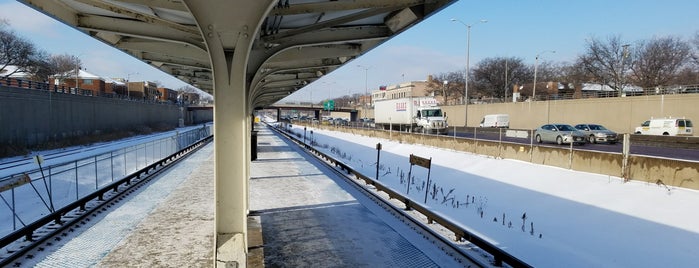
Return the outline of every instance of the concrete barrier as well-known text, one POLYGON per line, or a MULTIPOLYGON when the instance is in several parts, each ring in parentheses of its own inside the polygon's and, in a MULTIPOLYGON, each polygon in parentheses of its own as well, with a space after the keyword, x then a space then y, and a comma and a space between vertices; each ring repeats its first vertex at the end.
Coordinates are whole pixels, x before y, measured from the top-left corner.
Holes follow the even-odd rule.
POLYGON ((647 157, 649 156, 636 156, 632 155, 629 159, 629 178, 635 180, 661 185, 674 186, 695 189, 699 189, 699 162, 694 162, 670 159, 647 157))
MULTIPOLYGON (((575 146, 573 152, 568 148, 537 146, 539 144, 528 145, 506 142, 457 138, 441 135, 422 135, 410 133, 370 129, 348 128, 331 126, 313 125, 312 127, 323 129, 353 133, 359 135, 388 139, 409 144, 419 144, 501 158, 519 160, 538 164, 618 177, 622 177, 623 163, 624 156, 619 153, 613 153, 585 150, 575 146)), ((628 179, 647 182, 669 187, 679 187, 699 190, 699 162, 629 155, 629 164, 627 165, 628 179)), ((655 136, 643 138, 654 140, 668 138, 655 136)))

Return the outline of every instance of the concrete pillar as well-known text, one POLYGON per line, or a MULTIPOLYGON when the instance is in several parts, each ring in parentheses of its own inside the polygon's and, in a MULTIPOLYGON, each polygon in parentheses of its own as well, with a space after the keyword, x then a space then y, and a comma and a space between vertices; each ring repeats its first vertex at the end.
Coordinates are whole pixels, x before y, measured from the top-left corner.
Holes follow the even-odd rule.
POLYGON ((194 16, 202 32, 210 58, 214 80, 214 92, 215 104, 214 108, 215 182, 216 199, 214 267, 247 267, 247 225, 251 119, 252 109, 248 106, 249 101, 246 68, 254 38, 260 22, 273 5, 271 0, 263 1, 229 0, 212 0, 203 2, 191 0, 184 0, 186 5, 194 16))

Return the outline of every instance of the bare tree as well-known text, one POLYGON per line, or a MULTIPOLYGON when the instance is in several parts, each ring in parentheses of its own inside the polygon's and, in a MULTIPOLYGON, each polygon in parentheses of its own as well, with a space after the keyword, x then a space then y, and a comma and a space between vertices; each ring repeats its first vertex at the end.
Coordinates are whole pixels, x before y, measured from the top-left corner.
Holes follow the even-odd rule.
POLYGON ((693 61, 696 66, 699 66, 699 31, 697 31, 694 36, 691 42, 692 44, 692 57, 693 61))
POLYGON ((176 91, 178 91, 178 94, 187 93, 199 93, 199 91, 195 88, 188 85, 186 85, 177 89, 176 91))
POLYGON ((699 85, 699 71, 697 71, 697 69, 692 66, 687 66, 682 69, 678 71, 677 76, 676 74, 672 82, 671 83, 675 85, 699 85))
POLYGON ((0 70, 4 70, 7 66, 12 65, 18 67, 14 70, 9 72, 2 72, 0 75, 1 78, 5 78, 17 72, 31 72, 35 63, 39 61, 38 57, 39 54, 33 43, 17 35, 10 29, 6 20, 0 20, 0 70))
POLYGON ((458 71, 452 71, 454 72, 442 73, 436 75, 432 75, 432 79, 427 85, 427 94, 433 94, 436 96, 443 96, 445 103, 455 103, 459 100, 463 98, 464 94, 464 72, 458 71))
POLYGON ((628 44, 622 41, 621 36, 609 36, 605 42, 594 37, 588 40, 586 50, 584 54, 578 57, 577 64, 584 72, 596 82, 609 86, 617 90, 621 93, 624 76, 624 73, 632 68, 630 58, 630 54, 628 50, 628 44))
POLYGON ((667 37, 663 38, 656 38, 649 41, 640 41, 634 50, 635 57, 632 70, 634 75, 635 81, 639 86, 646 88, 650 88, 662 85, 667 85, 668 82, 673 80, 681 69, 690 58, 691 52, 690 46, 686 42, 674 37, 667 37))
POLYGON ((82 65, 81 60, 77 56, 66 54, 59 55, 54 55, 50 56, 47 62, 48 70, 45 72, 49 73, 49 76, 52 76, 60 82, 58 83, 63 83, 67 79, 76 77, 76 72, 80 69, 82 65))
MULTIPOLYGON (((473 69, 473 82, 476 93, 481 96, 490 96, 498 98, 505 98, 512 93, 511 89, 514 84, 522 84, 533 80, 533 75, 532 68, 525 64, 521 58, 513 57, 497 57, 493 58, 487 58, 479 62, 473 69)), ((547 71, 549 74, 551 71, 547 71)))

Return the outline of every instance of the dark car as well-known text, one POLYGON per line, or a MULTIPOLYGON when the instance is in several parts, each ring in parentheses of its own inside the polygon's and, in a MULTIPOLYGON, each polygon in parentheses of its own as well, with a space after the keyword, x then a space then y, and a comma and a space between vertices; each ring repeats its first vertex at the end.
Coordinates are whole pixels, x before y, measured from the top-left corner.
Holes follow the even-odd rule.
POLYGON ((618 142, 617 133, 608 129, 601 125, 595 124, 579 124, 574 127, 583 132, 587 137, 589 143, 605 142, 611 144, 618 142))
POLYGON ((547 142, 554 142, 558 144, 570 144, 571 142, 574 144, 584 145, 586 142, 586 137, 584 133, 578 130, 572 126, 567 124, 546 124, 536 129, 534 134, 535 138, 538 143, 547 142))

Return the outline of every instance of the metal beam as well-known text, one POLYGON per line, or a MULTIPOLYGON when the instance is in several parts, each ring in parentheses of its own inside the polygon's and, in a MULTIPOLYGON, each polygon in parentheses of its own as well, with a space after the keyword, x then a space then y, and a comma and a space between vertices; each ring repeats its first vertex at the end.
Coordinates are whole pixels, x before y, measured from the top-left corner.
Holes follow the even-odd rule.
POLYGON ((355 0, 351 1, 333 1, 325 2, 307 3, 291 5, 287 7, 275 7, 270 14, 279 16, 305 14, 326 12, 333 11, 341 11, 365 9, 375 9, 386 8, 394 6, 401 6, 405 7, 423 4, 426 0, 382 0, 384 1, 376 0, 355 0))
POLYGON ((283 31, 276 34, 265 36, 261 38, 266 42, 271 42, 279 39, 311 32, 325 28, 329 28, 343 24, 374 16, 381 14, 386 13, 404 8, 405 7, 390 7, 366 10, 338 18, 327 20, 322 22, 316 23, 303 27, 283 31))
POLYGON ((361 47, 362 46, 354 44, 350 45, 331 44, 333 45, 328 45, 305 47, 301 47, 285 50, 270 58, 266 63, 275 63, 287 61, 297 61, 300 59, 312 59, 333 58, 352 57, 358 55, 362 52, 361 47))
POLYGON ((89 5, 98 8, 112 12, 119 15, 123 16, 149 24, 151 24, 176 30, 190 34, 198 35, 200 34, 199 30, 194 27, 180 24, 162 19, 152 14, 148 14, 129 9, 111 2, 92 0, 73 0, 75 1, 89 5))
POLYGON ((81 16, 76 27, 86 30, 101 32, 106 32, 152 40, 156 40, 186 44, 205 50, 201 36, 192 34, 184 33, 180 31, 164 27, 132 20, 90 15, 81 16))

